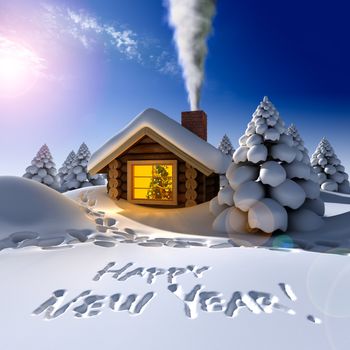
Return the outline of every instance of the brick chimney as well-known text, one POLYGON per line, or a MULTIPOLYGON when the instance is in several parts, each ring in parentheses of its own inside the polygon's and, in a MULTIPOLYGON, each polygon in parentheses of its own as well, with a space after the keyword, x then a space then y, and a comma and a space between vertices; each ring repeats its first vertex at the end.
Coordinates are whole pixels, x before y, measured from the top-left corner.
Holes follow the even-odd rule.
POLYGON ((207 141, 207 116, 205 112, 201 110, 196 110, 198 111, 186 111, 182 112, 181 117, 182 115, 181 122, 182 126, 186 128, 204 140, 207 141))

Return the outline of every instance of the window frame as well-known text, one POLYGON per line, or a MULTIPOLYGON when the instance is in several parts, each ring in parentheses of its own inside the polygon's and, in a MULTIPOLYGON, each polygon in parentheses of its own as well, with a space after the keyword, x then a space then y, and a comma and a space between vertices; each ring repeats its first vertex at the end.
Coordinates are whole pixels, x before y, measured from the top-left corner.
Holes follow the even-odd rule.
POLYGON ((177 185, 178 181, 177 170, 177 160, 166 160, 159 159, 155 160, 131 160, 127 161, 127 198, 129 202, 137 204, 160 205, 169 206, 173 206, 178 205, 178 196, 177 185), (166 165, 172 165, 172 176, 173 196, 173 200, 163 200, 141 199, 133 199, 134 180, 133 167, 135 165, 157 165, 155 164, 166 165))

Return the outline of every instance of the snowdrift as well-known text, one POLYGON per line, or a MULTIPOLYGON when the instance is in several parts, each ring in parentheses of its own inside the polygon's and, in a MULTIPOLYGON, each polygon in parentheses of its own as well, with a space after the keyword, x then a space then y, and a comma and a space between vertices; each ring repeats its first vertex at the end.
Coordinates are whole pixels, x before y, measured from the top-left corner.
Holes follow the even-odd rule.
MULTIPOLYGON (((303 232, 296 227, 285 232, 278 232, 274 234, 261 234, 232 232, 228 235, 210 228, 216 216, 210 213, 213 208, 213 203, 206 203, 190 208, 168 209, 148 208, 130 203, 124 200, 114 201, 109 198, 103 185, 67 192, 65 195, 83 205, 82 199, 95 203, 91 210, 94 216, 101 216, 96 219, 97 228, 100 232, 99 239, 103 233, 105 240, 109 240, 112 247, 113 233, 120 244, 124 242, 148 246, 194 246, 231 248, 239 246, 250 247, 260 247, 278 249, 293 248, 317 252, 329 252, 344 255, 350 254, 350 243, 349 239, 350 231, 348 224, 350 217, 350 196, 346 196, 349 204, 341 204, 345 195, 331 193, 332 197, 331 201, 326 200, 325 224, 321 229, 311 230, 307 233, 303 232), (110 228, 107 223, 111 219, 116 222, 115 227, 110 228)), ((242 221, 239 216, 235 216, 236 221, 232 225, 242 225, 242 221)), ((304 220, 299 222, 307 224, 309 222, 304 220)))
MULTIPOLYGON (((70 191, 64 195, 34 181, 15 177, 0 177, 0 192, 2 196, 0 207, 0 249, 36 246, 45 249, 60 249, 68 246, 72 247, 84 242, 106 247, 113 247, 122 243, 132 243, 143 246, 199 247, 219 248, 242 246, 249 247, 254 246, 277 249, 292 248, 321 252, 333 252, 346 255, 350 253, 349 229, 348 224, 350 217, 350 196, 322 192, 326 205, 325 225, 320 229, 305 233, 295 228, 284 233, 268 234, 264 235, 251 233, 245 234, 234 232, 225 235, 211 228, 215 217, 210 212, 208 203, 189 208, 166 209, 148 208, 132 204, 122 200, 115 202, 108 197, 105 186, 97 186, 70 191)), ((239 226, 243 223, 238 216, 234 224, 239 226)))
MULTIPOLYGON (((49 340, 51 349, 74 348, 79 333, 79 348, 94 349, 103 343, 106 349, 118 347, 128 349, 163 349, 165 343, 169 349, 212 349, 219 343, 225 348, 232 347, 232 333, 237 349, 254 349, 266 343, 273 349, 281 348, 290 349, 347 349, 350 314, 347 292, 350 288, 349 237, 350 204, 326 203, 326 211, 339 205, 347 206, 348 212, 327 217, 323 229, 306 233, 289 231, 282 235, 266 236, 264 242, 254 241, 254 235, 244 235, 255 245, 265 249, 237 247, 245 242, 237 235, 222 238, 209 236, 204 230, 215 217, 209 213, 209 203, 192 208, 177 210, 146 208, 123 201, 115 202, 108 197, 105 186, 79 189, 63 195, 33 181, 20 178, 0 177, 0 191, 2 198, 0 209, 1 237, 0 248, 34 246, 16 250, 10 249, 1 251, 0 279, 4 282, 0 291, 0 300, 4 301, 0 315, 0 324, 3 328, 2 347, 8 350, 23 349, 46 349, 49 340), (301 250, 324 251, 334 254, 309 253, 301 250), (271 330, 276 330, 272 343, 270 338, 271 330)), ((331 194, 332 200, 336 201, 337 194, 331 194)))
POLYGON ((12 238, 13 243, 18 243, 27 239, 46 239, 60 236, 70 229, 93 229, 94 227, 79 206, 73 201, 46 186, 35 181, 19 177, 0 176, 0 192, 1 196, 0 207, 0 239, 12 238))

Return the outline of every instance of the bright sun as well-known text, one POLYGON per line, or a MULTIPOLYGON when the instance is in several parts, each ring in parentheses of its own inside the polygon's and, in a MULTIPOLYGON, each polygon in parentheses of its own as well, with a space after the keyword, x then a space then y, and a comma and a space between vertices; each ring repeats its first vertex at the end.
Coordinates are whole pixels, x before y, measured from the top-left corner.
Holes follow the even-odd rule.
POLYGON ((20 44, 0 36, 0 97, 15 97, 24 93, 34 86, 40 74, 45 69, 44 60, 41 58, 33 51, 20 44))

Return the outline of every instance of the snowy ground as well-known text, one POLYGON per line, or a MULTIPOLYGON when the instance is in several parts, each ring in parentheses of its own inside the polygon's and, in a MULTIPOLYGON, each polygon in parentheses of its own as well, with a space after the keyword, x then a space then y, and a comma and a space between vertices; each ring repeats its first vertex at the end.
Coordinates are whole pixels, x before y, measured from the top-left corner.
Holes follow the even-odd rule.
POLYGON ((329 193, 322 193, 327 204, 326 224, 322 230, 306 234, 294 233, 264 238, 224 237, 207 230, 207 225, 212 218, 204 205, 189 209, 167 210, 166 216, 160 211, 147 210, 124 202, 116 204, 108 199, 102 187, 71 192, 65 197, 40 185, 32 186, 32 181, 13 178, 0 178, 0 190, 9 201, 2 200, 0 210, 1 281, 0 304, 1 348, 8 350, 17 349, 97 349, 141 349, 210 349, 215 347, 245 349, 350 349, 350 302, 350 282, 349 231, 350 197, 329 193), (241 243, 245 246, 261 244, 262 248, 236 246, 241 243), (32 207, 31 215, 26 218, 22 215, 32 207), (27 201, 23 200, 30 192, 33 197, 27 201), (82 211, 71 198, 82 206, 82 211), (20 195, 15 194, 20 185, 20 195))

